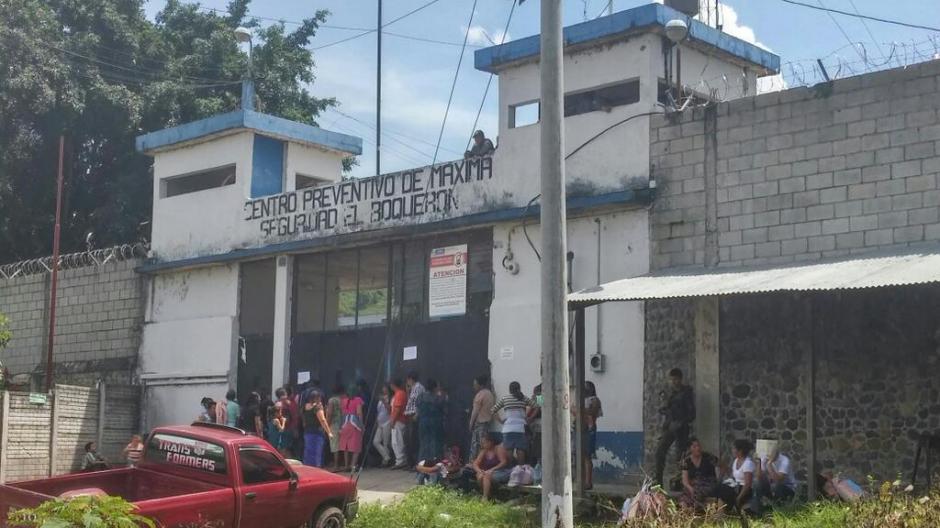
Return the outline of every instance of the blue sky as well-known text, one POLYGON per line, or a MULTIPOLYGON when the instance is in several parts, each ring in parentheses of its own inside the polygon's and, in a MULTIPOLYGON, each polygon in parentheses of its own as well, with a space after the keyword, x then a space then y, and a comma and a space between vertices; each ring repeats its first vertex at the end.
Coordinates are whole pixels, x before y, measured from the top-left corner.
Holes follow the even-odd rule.
MULTIPOLYGON (((382 173, 427 164, 432 159, 473 2, 469 0, 440 0, 433 5, 386 28, 388 32, 447 42, 457 45, 429 43, 388 35, 383 40, 383 140, 382 173)), ((725 31, 759 44, 780 55, 786 80, 792 84, 795 77, 811 78, 814 58, 824 57, 832 75, 839 70, 843 76, 866 69, 866 63, 877 64, 894 51, 893 60, 912 62, 928 59, 940 51, 940 33, 873 22, 863 23, 858 19, 816 11, 777 0, 721 0, 725 31)), ((364 137, 364 152, 353 176, 374 175, 375 163, 375 34, 369 35, 315 51, 317 81, 309 88, 316 96, 337 97, 342 114, 330 110, 319 119, 321 127, 364 137)), ((465 148, 489 74, 473 69, 473 50, 500 39, 513 0, 477 0, 469 40, 437 160, 458 159, 465 148)), ((327 25, 372 28, 376 22, 375 0, 254 0, 249 11, 254 16, 298 20, 322 8, 331 12, 327 25)), ((940 28, 940 9, 934 0, 802 0, 838 9, 940 28)), ((509 40, 539 33, 539 0, 529 0, 517 7, 507 34, 509 40)), ((596 17, 607 6, 607 0, 565 0, 565 25, 596 17)), ((384 21, 388 21, 425 4, 428 0, 384 0, 384 21)), ((478 127, 496 134, 497 91, 495 78, 478 127)), ((360 33, 344 29, 322 28, 310 46, 316 48, 360 33)), ((644 4, 651 0, 614 0, 615 12, 644 4)), ((149 0, 146 11, 151 17, 165 4, 165 0, 149 0)), ((228 0, 202 0, 203 7, 224 9, 228 0)))

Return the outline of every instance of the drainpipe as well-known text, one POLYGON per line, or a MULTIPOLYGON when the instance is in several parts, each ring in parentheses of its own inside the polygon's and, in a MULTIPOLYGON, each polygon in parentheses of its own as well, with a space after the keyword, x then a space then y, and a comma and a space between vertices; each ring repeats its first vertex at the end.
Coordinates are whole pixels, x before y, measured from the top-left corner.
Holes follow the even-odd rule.
MULTIPOLYGON (((593 219, 597 226, 597 238, 596 251, 597 249, 596 274, 597 286, 600 286, 602 282, 601 275, 601 266, 602 250, 601 233, 602 227, 600 217, 593 219)), ((597 322, 596 345, 595 354, 602 354, 602 349, 603 321, 602 316, 602 309, 603 303, 597 304, 597 322)))

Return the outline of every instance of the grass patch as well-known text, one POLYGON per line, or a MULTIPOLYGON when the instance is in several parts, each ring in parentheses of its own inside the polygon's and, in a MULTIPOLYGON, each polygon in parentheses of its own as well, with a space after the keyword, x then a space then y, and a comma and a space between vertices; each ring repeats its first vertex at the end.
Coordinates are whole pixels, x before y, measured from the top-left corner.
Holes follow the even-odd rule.
MULTIPOLYGON (((522 508, 484 501, 478 496, 466 495, 436 487, 427 486, 418 488, 407 494, 402 501, 391 506, 365 505, 349 528, 377 528, 396 527, 419 528, 537 528, 540 523, 537 501, 522 508)), ((887 483, 875 489, 869 497, 853 505, 839 502, 819 502, 797 505, 777 510, 760 519, 751 519, 747 525, 751 528, 940 528, 940 490, 926 497, 899 490, 898 484, 887 483)), ((633 519, 624 524, 622 528, 739 528, 743 525, 737 517, 706 521, 671 507, 662 517, 655 519, 633 519)), ((617 528, 617 522, 578 519, 575 524, 579 528, 617 528)))
POLYGON ((391 506, 372 504, 361 506, 358 517, 351 523, 350 528, 380 528, 397 527, 420 528, 535 528, 538 524, 524 510, 497 503, 487 502, 476 496, 464 495, 434 486, 422 486, 408 493, 403 500, 391 506))

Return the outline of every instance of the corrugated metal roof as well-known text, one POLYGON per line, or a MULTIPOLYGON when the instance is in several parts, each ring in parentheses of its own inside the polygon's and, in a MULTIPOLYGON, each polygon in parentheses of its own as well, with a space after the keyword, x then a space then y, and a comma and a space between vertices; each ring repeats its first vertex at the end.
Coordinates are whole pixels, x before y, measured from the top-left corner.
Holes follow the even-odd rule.
POLYGON ((649 275, 615 281, 570 294, 567 299, 571 307, 582 307, 609 301, 630 301, 791 291, 813 291, 855 289, 932 283, 940 282, 940 253, 932 252, 874 256, 847 260, 768 268, 717 269, 699 273, 685 272, 649 275))

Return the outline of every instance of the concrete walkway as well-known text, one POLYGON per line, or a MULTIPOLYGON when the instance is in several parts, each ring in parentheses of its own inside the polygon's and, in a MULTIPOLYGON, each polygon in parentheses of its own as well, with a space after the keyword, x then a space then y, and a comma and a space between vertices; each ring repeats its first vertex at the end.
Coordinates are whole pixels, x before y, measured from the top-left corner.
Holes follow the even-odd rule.
POLYGON ((414 471, 409 471, 373 468, 367 468, 362 471, 358 484, 358 493, 360 502, 364 504, 371 503, 389 504, 402 498, 404 494, 416 486, 416 479, 414 471))

